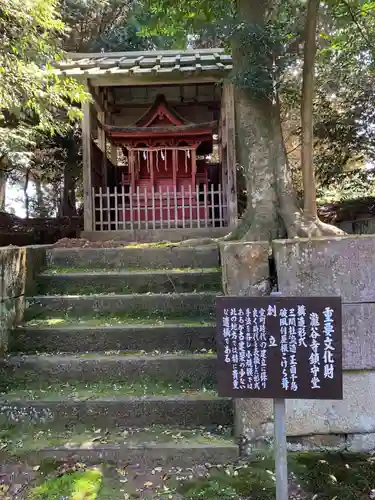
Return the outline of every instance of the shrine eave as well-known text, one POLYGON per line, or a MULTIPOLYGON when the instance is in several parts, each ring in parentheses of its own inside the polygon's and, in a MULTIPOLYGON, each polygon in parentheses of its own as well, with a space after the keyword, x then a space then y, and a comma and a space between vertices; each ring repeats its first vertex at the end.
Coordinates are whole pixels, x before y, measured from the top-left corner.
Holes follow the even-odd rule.
POLYGON ((180 79, 192 75, 202 78, 206 75, 216 75, 217 79, 224 78, 232 69, 232 59, 230 54, 226 54, 223 48, 214 48, 210 49, 189 50, 181 51, 177 50, 155 51, 108 52, 92 53, 68 53, 66 60, 56 63, 55 72, 62 76, 89 79, 101 79, 117 81, 126 79, 133 80, 148 78, 155 79, 176 77, 180 79))
POLYGON ((109 137, 116 138, 133 138, 137 137, 141 138, 148 137, 173 136, 177 138, 195 136, 199 137, 200 136, 212 135, 217 128, 218 124, 217 121, 213 121, 200 124, 190 124, 179 126, 153 127, 124 127, 108 125, 104 125, 103 127, 109 137))

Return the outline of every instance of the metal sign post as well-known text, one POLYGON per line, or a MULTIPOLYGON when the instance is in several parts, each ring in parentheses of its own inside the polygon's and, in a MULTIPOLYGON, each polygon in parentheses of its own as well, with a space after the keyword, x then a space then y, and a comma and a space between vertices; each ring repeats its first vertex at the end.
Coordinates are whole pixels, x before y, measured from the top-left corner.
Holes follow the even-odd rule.
MULTIPOLYGON (((286 421, 286 399, 276 398, 273 400, 274 420, 274 436, 275 458, 276 491, 276 500, 288 500, 288 477, 287 454, 287 444, 286 421)), ((281 292, 272 292, 270 296, 279 297, 281 296, 281 292)))
POLYGON ((286 408, 285 399, 274 399, 274 427, 275 449, 275 464, 276 486, 276 500, 288 500, 288 478, 287 455, 286 423, 286 408))

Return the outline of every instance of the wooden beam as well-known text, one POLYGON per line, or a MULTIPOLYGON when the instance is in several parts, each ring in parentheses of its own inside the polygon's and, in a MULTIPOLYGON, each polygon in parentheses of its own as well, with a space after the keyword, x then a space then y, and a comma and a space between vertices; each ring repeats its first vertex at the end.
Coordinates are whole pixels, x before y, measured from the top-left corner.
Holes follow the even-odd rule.
MULTIPOLYGON (((109 89, 107 89, 106 101, 105 106, 106 104, 106 119, 108 124, 115 125, 115 121, 114 119, 112 107, 109 103, 109 96, 112 102, 114 100, 113 91, 109 92, 109 89)), ((118 157, 118 152, 117 147, 115 144, 111 143, 110 159, 112 164, 117 167, 118 157)))
POLYGON ((173 185, 175 190, 177 191, 177 178, 178 158, 178 152, 176 149, 172 149, 172 165, 173 185))
POLYGON ((101 94, 100 95, 100 90, 98 87, 94 87, 91 83, 88 83, 87 86, 90 93, 93 99, 93 103, 97 111, 99 112, 104 110, 104 105, 101 94))
POLYGON ((228 224, 231 229, 237 225, 238 215, 237 186, 236 163, 236 142, 235 119, 234 90, 233 84, 225 83, 223 86, 223 100, 222 113, 224 113, 222 122, 223 124, 222 137, 223 145, 226 145, 226 165, 227 169, 226 174, 226 190, 227 198, 228 224))
POLYGON ((83 185, 84 207, 84 231, 94 231, 93 209, 92 186, 92 167, 91 162, 92 158, 91 143, 91 121, 90 102, 85 102, 82 106, 83 117, 82 120, 82 137, 83 159, 83 185))
MULTIPOLYGON (((227 72, 219 72, 206 75, 204 71, 198 75, 182 75, 177 72, 175 76, 172 73, 167 76, 158 76, 152 75, 140 77, 133 74, 111 74, 107 73, 101 76, 95 78, 94 74, 90 79, 90 82, 93 87, 104 86, 134 86, 167 85, 179 84, 183 83, 183 85, 191 84, 210 83, 221 83, 227 74, 227 72)), ((78 75, 73 77, 79 80, 80 76, 78 75)), ((86 78, 89 75, 81 75, 86 78)))
POLYGON ((104 128, 100 124, 105 122, 105 111, 101 111, 97 113, 98 121, 97 133, 98 137, 98 146, 102 153, 101 172, 102 170, 103 187, 107 187, 107 165, 106 142, 106 134, 104 128))
POLYGON ((192 176, 192 185, 194 190, 196 186, 196 178, 197 166, 197 162, 196 157, 197 157, 196 153, 196 149, 192 149, 191 152, 191 158, 192 176))

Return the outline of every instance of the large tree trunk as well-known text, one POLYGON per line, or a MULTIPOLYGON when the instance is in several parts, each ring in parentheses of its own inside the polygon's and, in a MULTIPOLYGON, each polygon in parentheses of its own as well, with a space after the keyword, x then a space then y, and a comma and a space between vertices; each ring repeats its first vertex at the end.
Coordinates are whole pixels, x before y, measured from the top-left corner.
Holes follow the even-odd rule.
POLYGON ((314 86, 314 73, 316 50, 316 30, 319 6, 319 0, 309 0, 307 10, 305 29, 304 59, 303 74, 303 81, 301 111, 302 136, 301 159, 301 166, 303 174, 304 202, 304 214, 307 219, 313 220, 317 219, 316 187, 314 166, 313 165, 313 108, 314 86))
MULTIPOLYGON (((238 227, 230 237, 234 239, 241 238, 255 240, 266 240, 284 236, 292 230, 288 227, 290 223, 289 211, 298 212, 296 201, 288 173, 288 168, 281 130, 279 106, 278 100, 265 95, 261 96, 248 89, 236 87, 235 94, 237 142, 237 156, 240 163, 243 166, 246 176, 248 206, 238 227)), ((263 0, 237 0, 237 6, 239 19, 250 26, 257 25, 264 26, 271 2, 263 0)), ((233 48, 234 67, 237 71, 247 67, 247 58, 246 48, 237 45, 234 39, 233 48)), ((270 56, 270 66, 272 61, 270 56)))
POLYGON ((35 177, 33 180, 35 185, 36 195, 38 213, 38 217, 45 218, 48 216, 48 211, 45 204, 43 191, 42 188, 41 181, 39 177, 35 177))
POLYGON ((24 187, 23 185, 24 198, 25 218, 29 220, 30 213, 29 208, 30 204, 29 201, 28 189, 30 177, 30 170, 27 168, 25 172, 24 187))
MULTIPOLYGON (((279 101, 276 93, 272 96, 261 96, 248 89, 237 88, 235 92, 237 144, 237 156, 246 174, 248 197, 248 205, 237 229, 230 234, 228 239, 269 240, 283 236, 293 237, 315 236, 325 234, 343 234, 338 228, 324 225, 316 219, 305 220, 299 207, 292 183, 285 146, 282 134, 279 101)), ((238 18, 249 26, 259 25, 263 26, 274 3, 270 0, 237 0, 238 18)), ((245 49, 234 41, 233 46, 233 62, 237 71, 246 68, 248 58, 245 49)), ((270 65, 273 58, 270 54, 270 65)))
POLYGON ((76 210, 75 185, 75 181, 73 175, 73 166, 67 163, 64 168, 63 182, 60 213, 61 216, 71 217, 77 215, 76 210))
POLYGON ((0 167, 0 211, 4 211, 5 210, 6 198, 6 184, 7 180, 6 177, 6 173, 0 167))

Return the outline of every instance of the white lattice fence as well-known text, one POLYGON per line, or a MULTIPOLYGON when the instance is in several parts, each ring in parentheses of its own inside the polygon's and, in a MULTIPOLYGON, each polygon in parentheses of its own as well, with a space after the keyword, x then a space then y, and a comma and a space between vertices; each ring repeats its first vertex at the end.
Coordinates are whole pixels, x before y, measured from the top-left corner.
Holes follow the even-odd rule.
POLYGON ((160 229, 174 229, 220 227, 227 226, 227 208, 225 198, 220 185, 216 187, 197 186, 195 190, 190 187, 177 191, 168 187, 163 190, 157 191, 155 189, 139 188, 133 191, 125 186, 118 188, 92 188, 95 230, 100 231, 115 230, 160 229))

